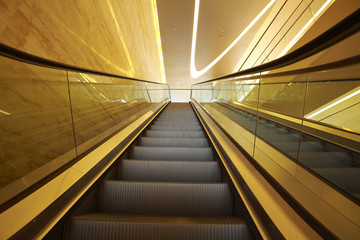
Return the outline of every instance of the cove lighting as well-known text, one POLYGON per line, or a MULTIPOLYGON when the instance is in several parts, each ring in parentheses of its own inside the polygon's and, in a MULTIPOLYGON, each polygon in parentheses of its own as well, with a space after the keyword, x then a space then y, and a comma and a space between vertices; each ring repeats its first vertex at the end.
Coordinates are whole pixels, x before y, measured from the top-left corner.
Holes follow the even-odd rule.
POLYGON ((153 0, 153 7, 154 21, 156 32, 158 47, 159 53, 160 63, 162 78, 162 82, 165 83, 166 83, 166 79, 164 63, 163 54, 162 48, 160 31, 158 14, 157 11, 157 5, 156 0, 153 0))
POLYGON ((305 116, 305 118, 309 119, 329 109, 342 102, 344 102, 344 101, 349 99, 350 98, 355 96, 360 93, 360 90, 358 90, 344 97, 329 105, 323 108, 308 116, 305 116))
POLYGON ((205 73, 210 69, 221 59, 222 59, 225 54, 231 50, 234 46, 252 27, 267 11, 275 2, 277 0, 271 0, 266 6, 251 22, 237 37, 221 54, 214 59, 211 63, 201 70, 197 71, 195 64, 195 55, 197 36, 198 22, 199 14, 200 0, 195 0, 194 20, 193 25, 192 43, 191 48, 190 70, 190 71, 192 78, 197 78, 199 77, 205 73))
POLYGON ((0 109, 0 113, 7 115, 11 115, 11 114, 5 111, 1 110, 0 109))

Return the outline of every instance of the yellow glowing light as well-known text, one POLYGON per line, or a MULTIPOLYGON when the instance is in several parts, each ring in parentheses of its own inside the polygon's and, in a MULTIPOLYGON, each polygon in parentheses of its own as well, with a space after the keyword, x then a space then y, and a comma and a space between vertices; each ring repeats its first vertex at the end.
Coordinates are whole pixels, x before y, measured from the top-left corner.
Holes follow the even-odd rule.
POLYGON ((97 83, 97 81, 93 78, 84 74, 80 73, 79 73, 84 79, 87 83, 88 82, 97 83))
POLYGON ((315 112, 308 116, 305 116, 305 118, 309 119, 329 109, 339 104, 344 101, 349 99, 355 96, 360 93, 360 90, 358 90, 342 98, 327 106, 315 112))
POLYGON ((157 5, 156 0, 153 0, 153 7, 154 21, 156 32, 158 46, 160 62, 162 77, 162 82, 165 83, 166 83, 165 69, 164 64, 163 53, 162 48, 160 31, 158 14, 157 11, 157 5))
POLYGON ((1 110, 0 109, 0 113, 4 114, 5 115, 11 115, 11 114, 5 111, 1 110))
POLYGON ((207 66, 201 70, 197 71, 195 64, 195 56, 196 42, 197 36, 198 22, 199 12, 200 0, 195 0, 194 20, 193 25, 192 44, 191 49, 190 70, 191 75, 194 79, 199 77, 205 73, 210 69, 226 54, 232 49, 235 45, 252 27, 267 11, 275 2, 277 0, 271 0, 266 6, 252 21, 237 37, 224 51, 207 66))
POLYGON ((110 2, 110 0, 107 0, 107 5, 109 6, 110 12, 112 16, 116 26, 118 34, 118 36, 124 49, 126 57, 130 67, 130 71, 127 71, 127 74, 133 77, 135 76, 135 72, 133 64, 130 57, 130 54, 124 39, 123 34, 120 27, 119 26, 118 22, 116 17, 112 6, 110 2))
POLYGON ((131 68, 127 70, 125 69, 124 69, 113 63, 107 58, 104 56, 93 47, 88 44, 86 40, 85 40, 81 37, 74 31, 64 24, 65 23, 56 16, 52 14, 50 14, 50 15, 57 23, 61 25, 73 36, 79 41, 83 44, 95 54, 102 60, 109 65, 123 74, 128 76, 133 77, 135 73, 132 62, 131 61, 130 56, 127 50, 127 47, 124 40, 121 35, 120 39, 126 53, 128 62, 128 66, 131 68))

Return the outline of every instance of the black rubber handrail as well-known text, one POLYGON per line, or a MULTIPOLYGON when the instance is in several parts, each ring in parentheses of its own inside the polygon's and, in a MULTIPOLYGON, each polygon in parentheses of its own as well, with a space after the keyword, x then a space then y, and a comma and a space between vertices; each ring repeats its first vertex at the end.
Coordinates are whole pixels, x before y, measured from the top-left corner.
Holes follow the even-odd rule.
MULTIPOLYGON (((322 34, 301 47, 287 54, 282 57, 267 63, 248 69, 230 74, 220 77, 208 80, 193 84, 193 86, 214 81, 218 81, 220 80, 263 72, 281 68, 295 63, 314 55, 330 47, 351 36, 360 31, 360 9, 357 10, 340 22, 322 34)), ((296 73, 299 74, 317 70, 316 66, 311 68, 307 68, 296 70, 296 73)), ((353 60, 360 62, 360 57, 357 56, 352 59, 352 61, 346 61, 350 65, 354 64, 353 60)), ((324 64, 323 67, 326 66, 330 67, 334 67, 334 64, 324 64)))
POLYGON ((31 64, 49 68, 65 70, 78 72, 92 74, 100 75, 109 77, 120 78, 127 80, 143 82, 164 85, 168 84, 162 83, 149 81, 147 80, 139 79, 108 73, 103 72, 89 69, 75 66, 51 60, 36 56, 0 43, 0 56, 2 56, 13 59, 19 61, 31 64))

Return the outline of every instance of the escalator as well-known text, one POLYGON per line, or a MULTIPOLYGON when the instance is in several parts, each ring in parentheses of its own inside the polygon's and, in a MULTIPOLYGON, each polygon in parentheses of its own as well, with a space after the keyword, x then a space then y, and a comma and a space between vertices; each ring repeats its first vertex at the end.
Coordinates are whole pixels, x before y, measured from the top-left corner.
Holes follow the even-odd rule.
POLYGON ((186 103, 171 103, 155 120, 139 139, 136 145, 131 148, 127 156, 118 162, 116 178, 103 180, 98 194, 98 211, 94 213, 72 216, 66 230, 66 239, 251 239, 247 223, 239 213, 235 194, 228 183, 223 179, 227 179, 221 169, 220 165, 216 160, 214 153, 190 104, 186 103))
POLYGON ((300 135, 300 131, 265 118, 259 117, 257 122, 255 115, 227 104, 220 103, 211 105, 237 123, 266 141, 281 151, 318 174, 359 199, 360 195, 360 166, 355 157, 356 153, 350 150, 330 143, 316 137, 304 134, 300 135))

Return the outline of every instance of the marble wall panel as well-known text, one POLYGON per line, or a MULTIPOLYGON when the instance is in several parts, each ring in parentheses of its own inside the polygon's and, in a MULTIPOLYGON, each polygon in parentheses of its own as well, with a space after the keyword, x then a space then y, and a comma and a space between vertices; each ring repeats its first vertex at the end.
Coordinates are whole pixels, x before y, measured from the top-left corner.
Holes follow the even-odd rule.
POLYGON ((153 1, 147 0, 127 1, 105 0, 100 1, 92 0, 53 0, 49 1, 41 0, 5 0, 0 2, 0 42, 10 46, 38 56, 72 65, 125 76, 161 82, 162 75, 160 58, 155 26, 155 20, 153 10, 153 1))

